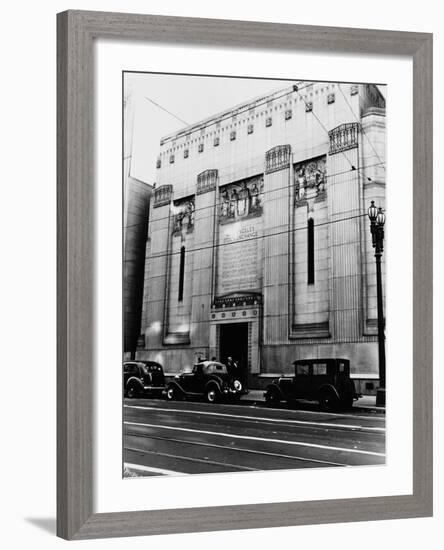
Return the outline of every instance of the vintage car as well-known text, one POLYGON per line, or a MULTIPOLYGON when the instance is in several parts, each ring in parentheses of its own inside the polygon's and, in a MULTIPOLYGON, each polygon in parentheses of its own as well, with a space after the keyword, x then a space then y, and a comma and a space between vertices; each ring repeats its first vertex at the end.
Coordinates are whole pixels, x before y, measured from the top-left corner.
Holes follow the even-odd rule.
POLYGON ((165 378, 162 366, 158 363, 153 361, 138 361, 128 361, 123 363, 123 381, 124 395, 129 398, 136 398, 144 395, 161 397, 165 388, 165 378))
POLYGON ((356 393, 354 383, 350 376, 350 364, 348 359, 320 359, 298 360, 293 363, 295 370, 294 375, 282 376, 272 381, 264 393, 266 403, 271 406, 278 405, 282 400, 292 405, 298 400, 318 401, 321 409, 327 411, 349 408, 353 406, 353 401, 359 397, 356 393))
POLYGON ((214 403, 219 401, 230 400, 234 401, 240 399, 241 395, 248 393, 239 379, 231 374, 225 364, 215 361, 203 361, 194 365, 191 371, 183 372, 175 376, 173 380, 169 382, 166 391, 166 398, 169 400, 191 398, 203 398, 209 403, 214 403))

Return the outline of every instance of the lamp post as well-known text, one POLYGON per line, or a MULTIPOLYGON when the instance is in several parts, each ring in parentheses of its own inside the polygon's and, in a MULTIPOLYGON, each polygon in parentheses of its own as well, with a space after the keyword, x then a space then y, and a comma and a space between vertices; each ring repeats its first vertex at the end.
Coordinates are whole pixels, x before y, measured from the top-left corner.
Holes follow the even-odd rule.
POLYGON ((370 229, 372 237, 372 244, 375 251, 377 286, 377 306, 378 328, 378 346, 379 368, 379 387, 377 391, 376 406, 385 406, 385 388, 386 382, 385 349, 384 319, 383 304, 382 279, 381 268, 381 259, 383 250, 384 232, 385 216, 381 207, 376 207, 373 200, 368 210, 368 216, 370 220, 370 229))

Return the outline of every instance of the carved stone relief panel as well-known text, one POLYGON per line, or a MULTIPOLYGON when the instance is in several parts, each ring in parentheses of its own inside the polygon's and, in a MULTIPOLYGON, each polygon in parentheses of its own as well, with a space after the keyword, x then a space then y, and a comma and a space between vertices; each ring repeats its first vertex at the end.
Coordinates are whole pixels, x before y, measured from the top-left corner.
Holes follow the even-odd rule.
POLYGON ((323 200, 326 196, 326 156, 324 155, 319 157, 301 162, 294 165, 295 202, 297 206, 304 204, 311 199, 323 200))
POLYGON ((219 209, 219 219, 220 223, 227 223, 250 217, 261 216, 263 207, 263 191, 264 177, 260 175, 234 183, 226 185, 220 189, 219 209))
POLYGON ((186 233, 192 232, 194 228, 195 206, 195 201, 194 197, 190 197, 174 201, 173 232, 172 230, 173 236, 182 236, 186 233))

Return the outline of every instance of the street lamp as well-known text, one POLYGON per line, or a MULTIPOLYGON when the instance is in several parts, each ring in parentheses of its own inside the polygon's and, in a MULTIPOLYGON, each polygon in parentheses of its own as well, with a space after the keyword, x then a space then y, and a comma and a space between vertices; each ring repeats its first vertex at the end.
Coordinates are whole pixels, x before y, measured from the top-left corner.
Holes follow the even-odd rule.
POLYGON ((378 346, 379 368, 379 387, 377 391, 376 406, 385 406, 385 390, 386 378, 385 355, 385 345, 384 322, 382 285, 381 264, 381 259, 383 250, 384 232, 385 216, 381 207, 376 207, 374 201, 371 201, 371 205, 368 209, 368 216, 370 220, 370 229, 372 237, 372 244, 375 251, 377 286, 377 305, 378 327, 378 346))

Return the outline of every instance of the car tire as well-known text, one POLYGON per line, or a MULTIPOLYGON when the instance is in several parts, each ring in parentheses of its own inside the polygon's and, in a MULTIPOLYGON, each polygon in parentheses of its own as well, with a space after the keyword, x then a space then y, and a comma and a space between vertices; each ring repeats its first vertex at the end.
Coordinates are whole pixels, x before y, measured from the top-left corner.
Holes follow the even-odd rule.
POLYGON ((212 386, 206 389, 206 401, 209 403, 216 403, 219 399, 219 393, 216 387, 212 386))
POLYGON ((337 396, 333 390, 326 389, 321 392, 319 399, 319 404, 320 408, 324 411, 329 412, 337 410, 339 405, 339 401, 337 396))
POLYGON ((139 395, 139 391, 138 387, 134 384, 130 384, 127 388, 126 393, 127 397, 131 399, 133 398, 137 398, 139 395))
POLYGON ((265 402, 266 406, 271 408, 275 407, 279 404, 280 400, 278 395, 277 395, 276 391, 269 391, 267 390, 265 397, 265 402))
POLYGON ((178 399, 178 390, 173 386, 171 386, 167 388, 166 393, 166 399, 169 401, 173 401, 178 399))

